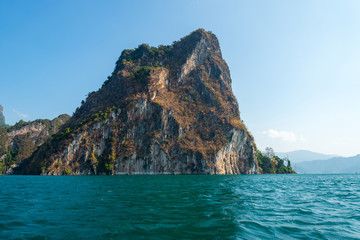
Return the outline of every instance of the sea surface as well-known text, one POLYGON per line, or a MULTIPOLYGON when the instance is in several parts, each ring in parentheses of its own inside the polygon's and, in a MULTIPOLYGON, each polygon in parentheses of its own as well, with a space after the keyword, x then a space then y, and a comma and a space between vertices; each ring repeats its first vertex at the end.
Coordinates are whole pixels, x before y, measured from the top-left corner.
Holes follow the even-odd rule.
POLYGON ((251 175, 229 176, 180 175, 174 176, 165 175, 161 176, 0 176, 0 239, 360 239, 360 175, 251 175))

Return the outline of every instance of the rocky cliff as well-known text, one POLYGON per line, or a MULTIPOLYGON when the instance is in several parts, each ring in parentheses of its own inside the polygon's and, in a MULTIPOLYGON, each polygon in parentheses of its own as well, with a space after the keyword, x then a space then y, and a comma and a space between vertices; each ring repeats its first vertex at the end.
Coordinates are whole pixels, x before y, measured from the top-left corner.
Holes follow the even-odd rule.
POLYGON ((4 114, 3 116, 3 108, 0 104, 0 127, 2 127, 6 126, 4 114))
POLYGON ((0 174, 10 174, 13 172, 13 168, 24 161, 26 159, 31 156, 32 153, 50 137, 57 132, 60 128, 71 116, 64 114, 52 120, 44 120, 40 119, 32 122, 26 122, 22 121, 22 120, 13 126, 9 127, 4 127, 0 128, 0 174))
POLYGON ((98 91, 90 93, 84 103, 79 107, 63 129, 38 149, 25 163, 15 170, 19 174, 45 174, 50 175, 73 174, 257 174, 258 168, 254 139, 241 121, 237 102, 232 92, 230 74, 227 63, 223 60, 217 37, 211 33, 200 29, 168 46, 150 47, 144 43, 134 50, 124 50, 116 63, 115 69, 98 91))

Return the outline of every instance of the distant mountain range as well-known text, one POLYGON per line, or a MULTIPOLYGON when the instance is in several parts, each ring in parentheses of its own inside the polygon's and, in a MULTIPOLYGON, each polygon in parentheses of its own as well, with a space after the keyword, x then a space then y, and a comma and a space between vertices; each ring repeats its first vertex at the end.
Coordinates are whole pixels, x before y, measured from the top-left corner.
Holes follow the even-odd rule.
POLYGON ((293 163, 298 163, 307 161, 320 160, 326 160, 331 158, 340 157, 342 157, 338 155, 318 153, 306 150, 296 150, 298 151, 284 152, 278 152, 275 154, 281 158, 288 157, 292 164, 293 163))
POLYGON ((297 173, 302 174, 322 174, 345 173, 360 173, 360 154, 352 157, 342 157, 338 155, 330 154, 325 154, 313 152, 305 150, 296 150, 298 151, 286 152, 279 152, 275 154, 281 158, 287 157, 291 162, 292 167, 297 173))
POLYGON ((352 157, 343 157, 338 155, 324 154, 314 152, 306 150, 296 150, 298 151, 284 152, 274 153, 281 158, 287 157, 291 162, 293 168, 297 173, 302 174, 327 174, 356 173, 360 173, 360 154, 352 157))
POLYGON ((337 157, 326 160, 318 160, 302 162, 292 165, 297 173, 302 174, 319 174, 354 173, 360 173, 360 154, 352 157, 337 157))

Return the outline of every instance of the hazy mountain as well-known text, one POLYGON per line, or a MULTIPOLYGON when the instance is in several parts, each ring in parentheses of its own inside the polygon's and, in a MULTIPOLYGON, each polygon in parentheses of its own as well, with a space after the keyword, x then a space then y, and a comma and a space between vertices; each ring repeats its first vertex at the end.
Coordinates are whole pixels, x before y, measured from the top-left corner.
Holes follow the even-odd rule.
POLYGON ((0 174, 12 173, 12 168, 13 168, 24 161, 27 158, 41 145, 47 141, 51 136, 58 132, 61 127, 70 117, 69 115, 63 114, 52 120, 44 119, 40 119, 30 122, 26 122, 21 120, 13 126, 1 127, 0 130, 0 174))
POLYGON ((4 114, 3 116, 3 108, 0 104, 0 127, 6 126, 4 114))
POLYGON ((360 154, 352 157, 337 157, 326 160, 318 160, 302 162, 295 165, 296 173, 315 174, 321 174, 344 173, 360 173, 360 154))
POLYGON ((336 157, 340 157, 341 156, 330 154, 326 154, 318 153, 306 150, 296 150, 298 151, 284 152, 279 152, 275 154, 281 158, 288 157, 292 163, 298 163, 307 161, 320 160, 325 160, 336 157))

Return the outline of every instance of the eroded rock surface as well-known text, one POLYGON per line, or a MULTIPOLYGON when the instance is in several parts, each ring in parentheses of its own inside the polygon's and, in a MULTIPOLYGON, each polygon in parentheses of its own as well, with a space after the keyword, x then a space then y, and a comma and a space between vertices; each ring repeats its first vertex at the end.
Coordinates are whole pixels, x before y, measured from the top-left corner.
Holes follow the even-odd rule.
POLYGON ((19 121, 18 123, 13 126, 5 127, 0 128, 0 174, 12 174, 14 168, 20 164, 26 159, 30 157, 36 149, 44 143, 54 134, 58 131, 61 127, 70 117, 69 115, 63 114, 52 120, 42 119, 37 120, 30 122, 19 121))
POLYGON ((150 47, 144 44, 133 50, 124 50, 120 57, 112 74, 99 90, 91 93, 60 132, 42 146, 23 164, 15 172, 21 174, 46 174, 51 175, 74 174, 257 174, 258 168, 254 139, 241 121, 237 102, 232 92, 230 74, 227 63, 223 60, 217 37, 213 34, 200 29, 169 46, 150 47))

